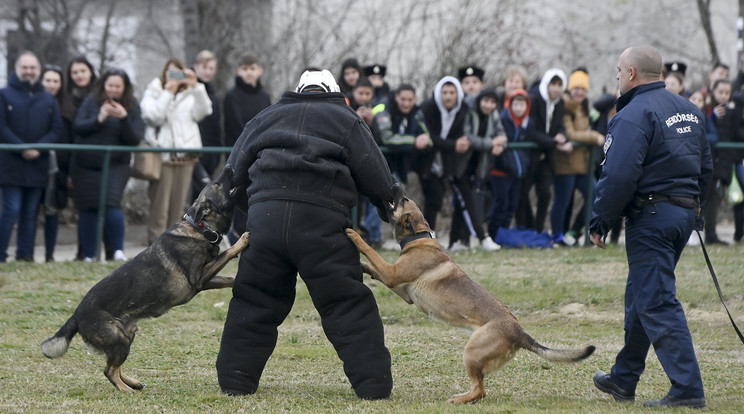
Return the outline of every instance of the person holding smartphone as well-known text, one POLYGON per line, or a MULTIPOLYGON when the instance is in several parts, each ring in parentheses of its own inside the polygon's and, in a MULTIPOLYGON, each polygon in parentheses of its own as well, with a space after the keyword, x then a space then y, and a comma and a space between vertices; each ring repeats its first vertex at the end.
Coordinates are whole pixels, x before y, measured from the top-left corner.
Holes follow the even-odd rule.
POLYGON ((182 218, 190 191, 193 168, 198 159, 196 154, 176 151, 182 148, 203 148, 198 122, 212 113, 212 104, 204 85, 198 82, 196 74, 177 59, 170 59, 165 64, 159 77, 154 79, 148 86, 140 104, 144 118, 147 124, 145 138, 151 146, 165 148, 174 148, 173 152, 162 152, 162 172, 159 180, 150 181, 148 193, 151 202, 147 228, 147 240, 150 245, 168 227, 176 223, 182 218))
MULTIPOLYGON (((142 138, 144 126, 139 106, 133 94, 133 87, 129 77, 125 71, 112 68, 104 71, 89 95, 82 103, 73 122, 73 131, 75 135, 75 143, 85 145, 120 145, 137 146, 142 138)), ((72 194, 75 206, 79 211, 79 234, 81 251, 84 261, 90 262, 96 259, 96 237, 100 184, 103 178, 104 156, 103 151, 77 151, 72 154, 70 170, 73 188, 72 194)), ((113 249, 113 261, 127 261, 123 249, 125 230, 125 223, 121 203, 125 187, 130 175, 130 164, 131 154, 127 152, 115 152, 111 154, 104 214, 104 242, 113 249)))

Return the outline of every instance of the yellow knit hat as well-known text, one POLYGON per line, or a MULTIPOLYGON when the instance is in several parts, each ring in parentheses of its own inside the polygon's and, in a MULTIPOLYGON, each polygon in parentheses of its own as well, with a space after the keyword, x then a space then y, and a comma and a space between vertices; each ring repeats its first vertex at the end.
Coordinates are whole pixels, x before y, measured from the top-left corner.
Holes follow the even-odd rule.
POLYGON ((588 74, 584 71, 580 70, 575 70, 569 77, 567 89, 569 91, 575 88, 581 88, 588 91, 589 89, 589 78, 588 74))

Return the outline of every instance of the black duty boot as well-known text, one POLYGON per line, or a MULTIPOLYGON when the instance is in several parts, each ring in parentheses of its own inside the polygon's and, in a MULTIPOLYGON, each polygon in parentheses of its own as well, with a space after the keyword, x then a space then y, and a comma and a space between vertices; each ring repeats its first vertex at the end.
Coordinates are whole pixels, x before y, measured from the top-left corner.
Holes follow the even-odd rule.
POLYGON ((612 395, 616 402, 633 402, 635 399, 635 394, 622 389, 612 381, 610 375, 598 369, 593 378, 593 381, 596 387, 601 391, 612 395))

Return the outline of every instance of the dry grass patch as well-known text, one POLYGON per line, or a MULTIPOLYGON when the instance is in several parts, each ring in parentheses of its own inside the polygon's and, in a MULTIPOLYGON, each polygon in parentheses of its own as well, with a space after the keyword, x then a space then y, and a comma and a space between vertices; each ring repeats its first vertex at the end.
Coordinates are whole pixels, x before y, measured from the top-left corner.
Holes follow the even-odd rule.
MULTIPOLYGON (((63 359, 47 360, 38 349, 41 341, 55 332, 72 312, 88 289, 113 268, 109 265, 74 263, 39 264, 11 263, 0 265, 0 412, 223 412, 444 413, 497 412, 520 413, 646 413, 640 404, 621 405, 595 390, 590 379, 596 369, 608 370, 622 344, 623 297, 627 267, 622 246, 603 251, 587 248, 544 250, 518 250, 454 255, 457 263, 511 309, 531 335, 548 347, 569 347, 595 344, 598 352, 587 361, 571 365, 554 365, 524 351, 502 370, 486 378, 488 396, 478 404, 461 406, 448 405, 446 399, 470 386, 461 361, 468 333, 431 320, 374 280, 365 279, 377 298, 393 363, 395 387, 390 401, 364 402, 355 398, 333 349, 326 339, 304 284, 298 281, 296 305, 280 329, 279 344, 268 364, 256 395, 232 399, 219 393, 214 365, 230 296, 230 290, 202 292, 188 304, 175 308, 160 318, 142 322, 124 371, 148 384, 144 390, 128 396, 115 390, 102 374, 104 363, 99 357, 90 354, 77 337, 63 359)), ((725 315, 698 249, 690 248, 683 256, 678 271, 678 294, 686 309, 703 374, 711 412, 744 413, 744 383, 741 379, 744 350, 725 315)), ((713 249, 711 254, 732 312, 744 326, 744 265, 741 246, 713 249)), ((670 386, 652 351, 638 393, 639 401, 662 397, 670 386)), ((387 260, 394 261, 397 253, 384 253, 387 260)), ((223 274, 235 273, 235 262, 223 274)))

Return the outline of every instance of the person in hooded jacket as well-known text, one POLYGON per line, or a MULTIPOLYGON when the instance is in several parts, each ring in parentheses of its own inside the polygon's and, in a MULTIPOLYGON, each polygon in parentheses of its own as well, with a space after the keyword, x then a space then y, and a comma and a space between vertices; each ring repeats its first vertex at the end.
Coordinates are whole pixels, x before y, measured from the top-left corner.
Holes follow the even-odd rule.
MULTIPOLYGON (((464 129, 471 145, 469 149, 462 157, 458 157, 456 168, 456 175, 463 171, 463 181, 467 186, 460 190, 464 193, 469 193, 472 198, 472 205, 468 208, 473 227, 482 227, 491 213, 493 203, 489 175, 492 157, 503 150, 506 138, 497 109, 497 95, 495 89, 487 88, 476 95, 472 103, 464 129)), ((459 203, 455 203, 451 227, 450 244, 459 243, 464 246, 468 246, 471 234, 465 221, 462 207, 459 203)), ((494 234, 490 234, 490 238, 482 237, 480 248, 489 251, 499 250, 500 246, 496 242, 492 243, 494 234)))
MULTIPOLYGON (((436 84, 433 97, 422 104, 422 110, 429 134, 428 138, 430 146, 417 154, 415 167, 420 180, 425 199, 424 206, 424 216, 432 229, 436 229, 437 216, 442 206, 445 189, 445 182, 449 183, 457 203, 464 207, 461 211, 465 220, 470 222, 468 226, 471 234, 479 239, 485 250, 497 250, 495 243, 487 237, 482 226, 473 226, 469 211, 473 209, 473 201, 468 180, 464 173, 464 168, 457 167, 470 148, 470 142, 464 131, 469 106, 464 103, 464 93, 458 80, 451 76, 445 76, 436 84)), ((458 240, 450 240, 450 248, 455 247, 458 240)), ((468 244, 462 247, 469 248, 469 237, 468 244)))
POLYGON ((530 149, 516 149, 505 151, 509 143, 524 142, 535 142, 535 126, 529 115, 531 103, 528 93, 523 89, 517 89, 504 101, 505 107, 499 115, 505 131, 505 137, 496 141, 490 171, 493 200, 491 215, 488 226, 489 235, 495 239, 500 228, 509 228, 516 212, 522 181, 530 166, 530 149))
POLYGON ((351 100, 353 89, 357 82, 362 76, 362 71, 361 66, 356 58, 347 58, 342 62, 342 66, 338 78, 338 83, 340 90, 345 96, 347 98, 351 100))
POLYGON ((523 181, 516 216, 517 226, 543 232, 551 198, 551 190, 554 167, 553 152, 558 147, 565 148, 571 144, 565 134, 565 128, 563 123, 564 105, 562 98, 562 94, 566 86, 566 75, 561 69, 551 68, 545 72, 536 88, 532 88, 529 92, 531 104, 530 111, 530 117, 535 124, 536 142, 539 149, 531 151, 530 168, 523 181), (534 214, 530 197, 530 191, 534 186, 537 202, 534 214))
MULTIPOLYGON (((63 125, 58 106, 53 95, 46 91, 40 81, 41 65, 36 55, 31 52, 22 52, 16 60, 14 67, 15 71, 11 73, 8 86, 0 90, 0 144, 54 143, 60 141, 63 131, 63 125)), ((31 149, 20 151, 0 151, 0 189, 2 193, 2 211, 0 215, 0 263, 5 262, 8 256, 7 251, 14 225, 18 222, 16 260, 33 261, 33 252, 36 227, 36 215, 48 180, 49 160, 47 152, 31 149)))

